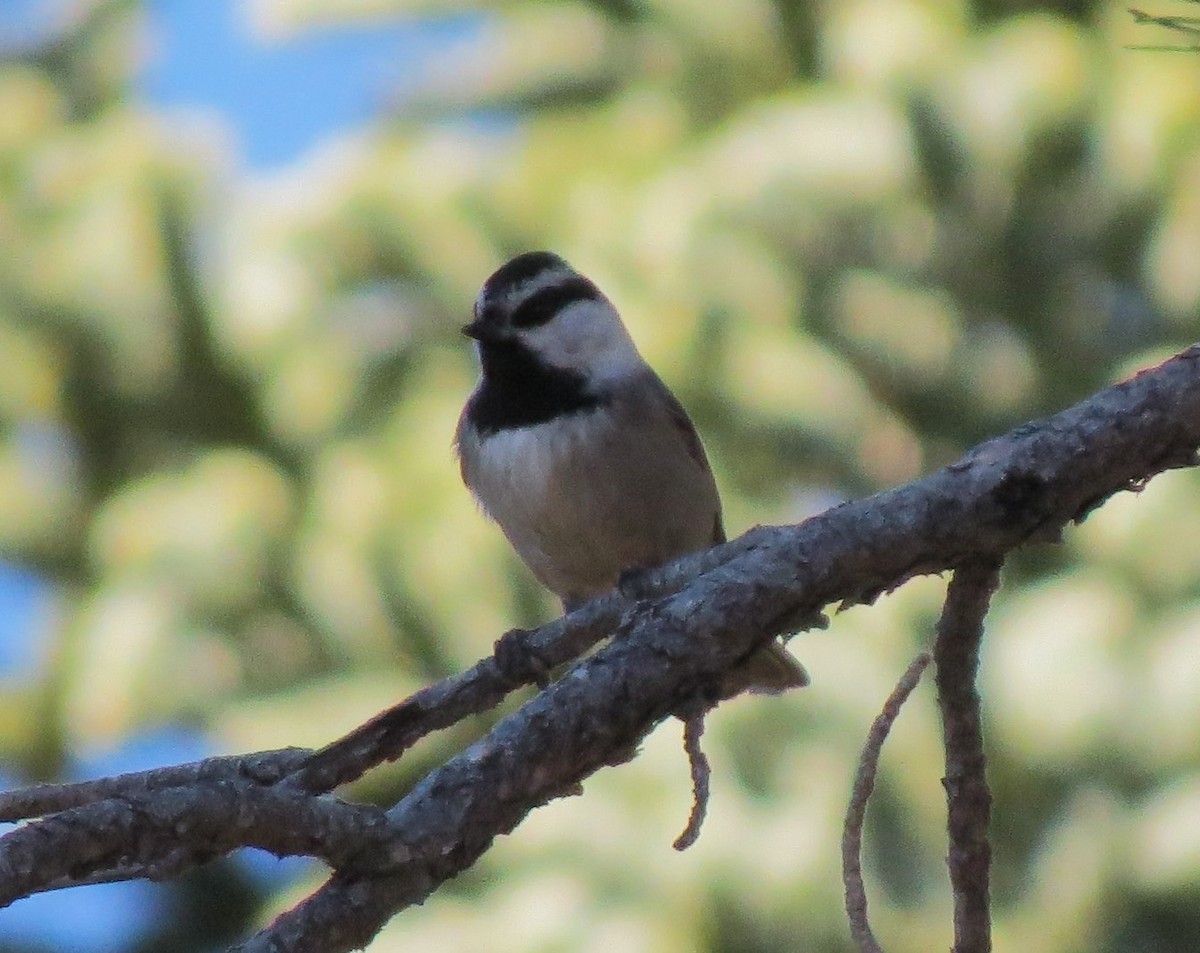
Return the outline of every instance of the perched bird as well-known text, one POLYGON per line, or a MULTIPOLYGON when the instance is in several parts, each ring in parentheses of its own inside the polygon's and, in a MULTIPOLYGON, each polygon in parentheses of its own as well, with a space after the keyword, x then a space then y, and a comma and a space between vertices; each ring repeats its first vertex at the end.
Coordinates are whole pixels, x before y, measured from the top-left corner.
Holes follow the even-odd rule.
MULTIPOLYGON (((476 341, 482 374, 462 413, 454 439, 464 481, 488 516, 495 520, 536 578, 561 599, 565 612, 613 588, 624 570, 654 567, 725 540, 718 490, 701 442, 685 410, 655 372, 644 362, 613 304, 592 283, 555 254, 539 250, 515 257, 488 278, 474 304, 474 320, 461 330, 476 341)), ((745 690, 773 693, 808 684, 806 670, 778 643, 770 643, 729 674, 721 687, 724 698, 745 690)))

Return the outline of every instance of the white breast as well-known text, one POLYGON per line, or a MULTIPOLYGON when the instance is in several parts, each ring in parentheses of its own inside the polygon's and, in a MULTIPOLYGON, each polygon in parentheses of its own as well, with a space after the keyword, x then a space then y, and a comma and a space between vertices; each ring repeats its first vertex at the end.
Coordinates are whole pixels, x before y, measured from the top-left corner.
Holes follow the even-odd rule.
POLYGON ((672 430, 647 426, 653 415, 619 416, 608 406, 532 426, 500 431, 481 440, 470 427, 460 432, 460 450, 464 479, 487 513, 498 523, 518 553, 542 584, 567 601, 578 601, 611 589, 624 568, 656 566, 669 559, 711 544, 720 506, 710 472, 690 456, 672 430))
POLYGON ((532 426, 499 431, 476 443, 478 450, 472 489, 488 513, 503 525, 509 521, 504 514, 540 513, 545 507, 547 497, 553 494, 557 483, 556 475, 563 456, 578 451, 596 425, 594 412, 532 426))
POLYGON ((611 493, 596 494, 584 475, 591 469, 599 477, 604 468, 601 457, 607 441, 604 431, 612 426, 607 415, 601 410, 565 417, 534 426, 500 431, 480 440, 473 432, 462 439, 460 448, 464 478, 486 513, 500 525, 518 554, 544 586, 564 598, 583 591, 601 591, 610 587, 611 561, 595 550, 605 550, 604 533, 597 531, 597 516, 604 523, 602 512, 619 506, 619 499, 611 493))

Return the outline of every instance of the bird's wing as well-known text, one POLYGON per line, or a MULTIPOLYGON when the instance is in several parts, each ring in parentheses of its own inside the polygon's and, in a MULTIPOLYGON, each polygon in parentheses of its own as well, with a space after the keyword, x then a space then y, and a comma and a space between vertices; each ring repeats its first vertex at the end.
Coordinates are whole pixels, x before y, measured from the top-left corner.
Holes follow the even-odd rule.
POLYGON ((638 382, 638 386, 645 388, 644 405, 653 408, 660 408, 669 426, 668 432, 681 442, 690 458, 696 465, 710 485, 714 504, 712 544, 718 544, 726 541, 719 495, 707 456, 701 439, 688 413, 672 392, 656 373, 647 368, 645 376, 638 382))

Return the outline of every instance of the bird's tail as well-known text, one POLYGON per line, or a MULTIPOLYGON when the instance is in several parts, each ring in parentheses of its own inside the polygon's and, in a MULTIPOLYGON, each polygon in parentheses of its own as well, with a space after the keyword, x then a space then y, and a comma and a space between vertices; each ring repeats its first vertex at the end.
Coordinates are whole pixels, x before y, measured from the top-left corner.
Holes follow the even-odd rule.
POLYGON ((779 694, 791 689, 807 686, 811 680, 803 665, 778 642, 772 642, 752 655, 743 663, 727 673, 721 683, 721 697, 727 699, 743 692, 762 694, 779 694))

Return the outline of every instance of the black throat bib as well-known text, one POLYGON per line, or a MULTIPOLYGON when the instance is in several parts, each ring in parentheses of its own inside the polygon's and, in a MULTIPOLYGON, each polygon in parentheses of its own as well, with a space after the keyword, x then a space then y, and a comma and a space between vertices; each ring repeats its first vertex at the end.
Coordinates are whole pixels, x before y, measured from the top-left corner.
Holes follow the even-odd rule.
POLYGON ((604 404, 606 399, 589 390, 584 375, 577 372, 550 366, 539 360, 525 347, 515 340, 481 342, 482 382, 469 403, 468 412, 481 436, 486 437, 501 431, 527 427, 594 409, 604 404))

